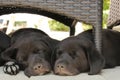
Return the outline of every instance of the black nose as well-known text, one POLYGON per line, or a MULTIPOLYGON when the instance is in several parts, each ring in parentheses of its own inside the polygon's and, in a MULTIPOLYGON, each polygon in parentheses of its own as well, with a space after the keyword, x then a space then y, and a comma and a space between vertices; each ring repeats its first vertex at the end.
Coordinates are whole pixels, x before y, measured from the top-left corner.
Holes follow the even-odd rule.
POLYGON ((61 64, 57 64, 56 67, 57 69, 61 69, 60 70, 65 68, 65 65, 60 63, 61 64))
POLYGON ((40 64, 35 66, 34 65, 34 70, 39 70, 43 68, 44 67, 40 64))

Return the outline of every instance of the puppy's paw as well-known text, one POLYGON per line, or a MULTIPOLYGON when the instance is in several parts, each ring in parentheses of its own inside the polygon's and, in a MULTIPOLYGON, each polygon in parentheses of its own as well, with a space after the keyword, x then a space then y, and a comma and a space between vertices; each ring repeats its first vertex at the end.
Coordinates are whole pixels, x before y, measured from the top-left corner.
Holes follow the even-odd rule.
POLYGON ((19 65, 18 65, 14 62, 10 61, 6 63, 3 67, 3 69, 4 73, 12 75, 17 75, 15 74, 19 73, 19 68, 20 70, 19 65))

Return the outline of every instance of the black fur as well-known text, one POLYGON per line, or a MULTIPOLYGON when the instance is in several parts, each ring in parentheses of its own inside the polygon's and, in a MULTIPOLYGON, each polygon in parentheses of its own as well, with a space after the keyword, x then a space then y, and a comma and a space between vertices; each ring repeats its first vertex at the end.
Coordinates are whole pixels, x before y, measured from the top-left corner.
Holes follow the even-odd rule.
POLYGON ((4 33, 0 31, 0 66, 4 65, 5 61, 1 58, 1 54, 4 50, 5 52, 5 48, 6 49, 10 46, 10 42, 11 40, 9 36, 4 33))

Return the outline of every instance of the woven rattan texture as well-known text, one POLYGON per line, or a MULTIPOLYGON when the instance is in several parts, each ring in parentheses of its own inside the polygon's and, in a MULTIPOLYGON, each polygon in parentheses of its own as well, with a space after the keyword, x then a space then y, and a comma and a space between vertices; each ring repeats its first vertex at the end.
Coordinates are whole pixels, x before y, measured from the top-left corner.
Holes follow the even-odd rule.
POLYGON ((110 9, 108 20, 108 21, 107 25, 110 26, 116 22, 118 20, 120 20, 120 0, 111 0, 110 9))
POLYGON ((101 0, 0 0, 0 6, 20 6, 24 7, 37 8, 45 10, 51 12, 56 13, 70 17, 76 19, 80 21, 82 21, 86 23, 92 24, 96 26, 99 26, 97 25, 101 26, 101 15, 102 15, 100 11, 101 11, 101 0))

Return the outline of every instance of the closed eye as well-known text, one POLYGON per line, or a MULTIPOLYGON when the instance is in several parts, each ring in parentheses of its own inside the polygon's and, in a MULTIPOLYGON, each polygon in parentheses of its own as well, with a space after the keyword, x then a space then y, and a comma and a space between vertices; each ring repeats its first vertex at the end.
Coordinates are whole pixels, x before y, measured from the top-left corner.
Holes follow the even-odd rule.
POLYGON ((33 53, 38 53, 39 51, 39 49, 35 49, 34 51, 33 49, 33 53))
POLYGON ((69 54, 74 60, 75 58, 77 55, 78 54, 74 51, 70 52, 69 54))

